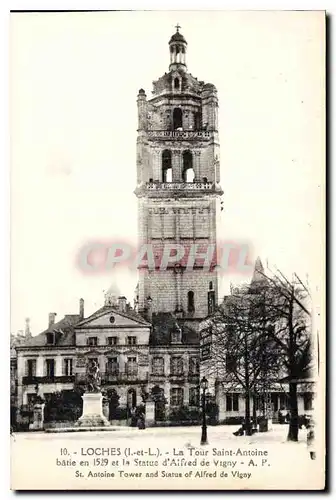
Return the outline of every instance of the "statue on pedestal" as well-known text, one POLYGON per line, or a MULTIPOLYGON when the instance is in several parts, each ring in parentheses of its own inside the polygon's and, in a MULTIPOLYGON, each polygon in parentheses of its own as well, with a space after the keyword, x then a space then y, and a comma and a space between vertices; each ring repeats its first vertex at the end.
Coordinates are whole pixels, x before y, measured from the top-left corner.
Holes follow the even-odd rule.
MULTIPOLYGON (((104 397, 101 391, 101 377, 97 361, 93 360, 88 362, 86 373, 86 392, 82 395, 83 403, 83 407, 82 416, 77 421, 75 425, 84 428, 102 427, 109 426, 109 422, 104 414, 104 397)), ((107 412, 107 408, 105 408, 106 414, 107 412)))
POLYGON ((146 386, 141 386, 141 394, 142 402, 145 403, 150 400, 150 396, 148 392, 146 390, 146 386))
POLYGON ((39 387, 38 383, 35 387, 35 394, 33 398, 33 420, 34 421, 29 424, 29 429, 34 430, 43 430, 44 426, 44 413, 45 401, 43 397, 42 398, 39 388, 39 387))
POLYGON ((41 394, 40 387, 39 389, 39 384, 36 384, 35 389, 35 394, 33 398, 33 402, 34 406, 37 405, 45 403, 45 401, 41 394))
POLYGON ((89 363, 87 370, 87 392, 92 393, 97 393, 101 392, 101 377, 99 367, 97 362, 93 361, 92 363, 89 363))

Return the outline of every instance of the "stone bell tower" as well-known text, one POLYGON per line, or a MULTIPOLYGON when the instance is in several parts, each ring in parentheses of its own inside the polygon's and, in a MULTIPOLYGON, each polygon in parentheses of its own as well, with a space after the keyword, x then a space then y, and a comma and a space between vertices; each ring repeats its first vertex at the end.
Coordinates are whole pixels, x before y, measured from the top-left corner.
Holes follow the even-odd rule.
POLYGON ((139 245, 148 244, 154 249, 155 269, 150 269, 145 265, 139 266, 138 310, 145 311, 150 301, 151 313, 170 312, 181 318, 198 322, 212 310, 218 299, 218 282, 215 260, 211 260, 210 266, 205 266, 201 254, 211 250, 217 243, 217 218, 220 212, 220 197, 223 193, 220 184, 220 158, 218 134, 218 102, 217 91, 214 85, 200 81, 189 73, 187 67, 187 43, 178 26, 169 43, 169 71, 153 83, 152 97, 148 100, 144 90, 140 89, 138 95, 137 182, 135 193, 138 198, 138 221, 139 245), (186 255, 178 262, 172 263, 165 269, 160 269, 160 261, 164 246, 176 244, 183 245, 186 255), (192 269, 185 269, 191 247, 197 250, 198 256, 192 269))

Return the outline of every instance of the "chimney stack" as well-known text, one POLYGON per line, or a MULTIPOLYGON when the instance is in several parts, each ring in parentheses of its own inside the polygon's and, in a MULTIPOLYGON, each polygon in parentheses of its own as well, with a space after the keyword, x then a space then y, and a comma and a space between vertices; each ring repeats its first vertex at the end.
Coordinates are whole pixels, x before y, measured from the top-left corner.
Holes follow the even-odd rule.
POLYGON ((84 319, 84 300, 82 297, 79 302, 79 311, 80 319, 84 319))
POLYGON ((126 309, 127 301, 126 297, 122 296, 121 296, 119 297, 118 298, 118 309, 122 312, 126 312, 126 309))
POLYGON ((26 324, 25 329, 25 336, 26 338, 30 338, 32 335, 31 336, 30 325, 30 318, 26 318, 25 320, 26 324))
POLYGON ((53 325, 55 324, 55 320, 57 313, 49 313, 49 328, 53 325))

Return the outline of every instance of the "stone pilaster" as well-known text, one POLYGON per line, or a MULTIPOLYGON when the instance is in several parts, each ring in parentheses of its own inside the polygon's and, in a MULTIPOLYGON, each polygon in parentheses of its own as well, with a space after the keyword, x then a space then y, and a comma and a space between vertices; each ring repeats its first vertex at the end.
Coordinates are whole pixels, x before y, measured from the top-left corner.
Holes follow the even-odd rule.
POLYGON ((181 166, 182 158, 181 151, 176 149, 175 148, 172 152, 172 181, 175 182, 181 182, 181 180, 182 164, 181 166))
POLYGON ((197 150, 195 151, 194 152, 194 162, 195 182, 199 182, 202 180, 201 177, 201 151, 197 150))

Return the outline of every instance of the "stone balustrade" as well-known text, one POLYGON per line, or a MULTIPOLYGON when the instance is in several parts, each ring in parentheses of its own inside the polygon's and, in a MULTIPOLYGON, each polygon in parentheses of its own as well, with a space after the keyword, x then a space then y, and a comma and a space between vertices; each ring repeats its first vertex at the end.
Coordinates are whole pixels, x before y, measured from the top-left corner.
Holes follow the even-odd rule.
POLYGON ((102 383, 104 384, 115 382, 140 382, 138 381, 146 382, 148 379, 148 373, 143 374, 138 372, 139 371, 136 371, 132 372, 105 372, 101 374, 102 383))
POLYGON ((146 188, 149 190, 210 190, 214 189, 214 183, 206 182, 172 182, 166 183, 156 182, 150 183, 146 183, 146 188))
POLYGON ((63 375, 61 376, 23 376, 22 381, 23 385, 34 385, 44 383, 72 383, 76 380, 74 375, 63 375))
POLYGON ((164 139, 175 140, 210 140, 214 132, 208 131, 202 131, 180 130, 182 131, 177 130, 173 131, 159 130, 149 130, 148 133, 148 139, 160 140, 164 139))

